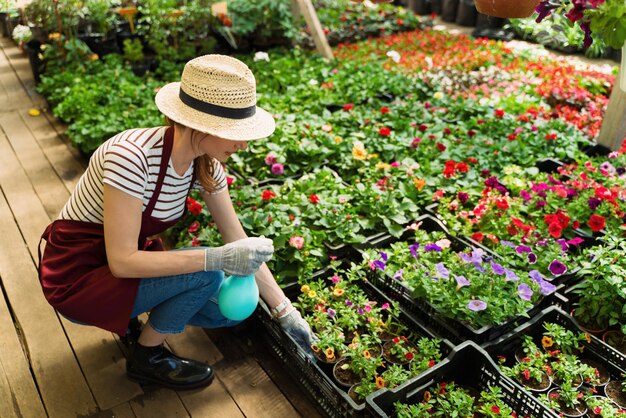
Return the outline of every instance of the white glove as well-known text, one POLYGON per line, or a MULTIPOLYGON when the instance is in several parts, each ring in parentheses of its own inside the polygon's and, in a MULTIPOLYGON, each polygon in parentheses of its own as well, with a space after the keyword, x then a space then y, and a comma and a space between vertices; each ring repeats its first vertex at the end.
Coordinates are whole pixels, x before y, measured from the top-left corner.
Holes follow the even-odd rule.
POLYGON ((314 362, 314 358, 311 349, 311 345, 314 341, 312 331, 308 323, 302 317, 299 311, 294 308, 282 317, 278 317, 277 320, 284 331, 290 335, 294 340, 303 350, 306 355, 314 362))
POLYGON ((268 238, 250 237, 229 243, 221 247, 205 248, 205 262, 204 271, 217 270, 223 270, 227 275, 242 276, 247 276, 253 274, 260 268, 261 264, 271 259, 274 249, 272 241, 268 238))

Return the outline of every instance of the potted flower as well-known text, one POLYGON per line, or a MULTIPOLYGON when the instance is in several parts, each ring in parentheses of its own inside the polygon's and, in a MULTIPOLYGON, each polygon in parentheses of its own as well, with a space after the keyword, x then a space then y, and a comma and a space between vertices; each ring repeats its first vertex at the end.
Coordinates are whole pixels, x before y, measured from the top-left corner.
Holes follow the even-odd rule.
POLYGON ((544 392, 550 388, 552 381, 549 367, 547 367, 546 360, 547 355, 538 353, 539 356, 525 357, 510 367, 505 365, 506 358, 502 357, 499 358, 500 366, 503 374, 519 382, 530 390, 539 393, 544 392))
POLYGON ((579 388, 584 382, 591 385, 595 385, 599 383, 598 373, 596 369, 580 361, 576 356, 564 354, 559 354, 556 359, 550 362, 554 383, 560 386, 562 383, 567 382, 571 383, 573 388, 579 388))
POLYGON ((316 341, 311 346, 314 355, 321 363, 331 365, 336 363, 341 357, 346 348, 344 344, 344 336, 341 328, 334 326, 330 326, 320 331, 316 335, 316 341))
POLYGON ((624 379, 626 375, 624 375, 622 381, 616 380, 611 381, 605 388, 605 392, 608 398, 617 404, 620 409, 626 409, 626 379, 624 379))
POLYGON ((475 399, 470 395, 467 389, 459 386, 454 382, 441 382, 435 387, 430 388, 423 393, 423 398, 422 402, 410 405, 401 403, 396 403, 395 407, 396 413, 398 418, 405 418, 425 416, 453 416, 466 417, 473 416, 475 399))
POLYGON ((383 366, 383 358, 377 355, 362 345, 357 343, 349 345, 347 350, 343 352, 341 360, 335 364, 333 371, 336 380, 341 384, 347 387, 352 386, 364 379, 371 380, 371 377, 377 375, 377 370, 383 366))
POLYGON ((543 394, 539 395, 539 399, 554 410, 566 417, 582 417, 587 411, 587 407, 584 398, 584 393, 580 391, 569 382, 563 382, 560 386, 549 391, 548 394, 543 394))
POLYGON ((621 409, 617 407, 615 403, 609 399, 603 396, 594 395, 592 396, 588 396, 585 400, 588 410, 587 415, 591 418, 603 418, 626 417, 626 410, 621 409))
POLYGON ((589 342, 590 340, 590 336, 583 332, 577 333, 556 323, 547 322, 543 324, 545 331, 541 342, 544 349, 551 355, 556 356, 560 353, 569 354, 581 353, 584 347, 580 343, 584 341, 589 342))
POLYGON ((383 345, 383 357, 389 362, 395 364, 407 364, 412 361, 415 356, 417 350, 414 344, 407 339, 404 335, 400 335, 387 342, 383 345))

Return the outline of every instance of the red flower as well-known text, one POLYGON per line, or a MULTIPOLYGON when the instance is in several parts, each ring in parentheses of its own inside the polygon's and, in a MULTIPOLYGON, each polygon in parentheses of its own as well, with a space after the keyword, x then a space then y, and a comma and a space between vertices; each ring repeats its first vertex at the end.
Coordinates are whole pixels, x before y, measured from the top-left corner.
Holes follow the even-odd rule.
POLYGON ((309 201, 314 204, 315 204, 319 203, 320 199, 319 198, 316 194, 313 194, 309 196, 309 201))
POLYGON ((519 232, 517 228, 516 228, 514 224, 509 224, 507 227, 507 233, 512 236, 514 236, 518 234, 519 232))
POLYGON ((353 109, 354 107, 355 106, 351 103, 347 103, 349 104, 344 104, 343 106, 343 110, 345 111, 349 111, 353 109))
POLYGON ((201 213, 202 209, 202 205, 198 202, 192 198, 188 197, 186 201, 187 207, 189 212, 195 215, 199 215, 201 213))
POLYGON ((388 107, 384 106, 382 108, 381 106, 380 112, 383 114, 390 113, 390 109, 388 107))
POLYGON ((447 127, 446 126, 443 130, 444 134, 448 135, 449 134, 452 132, 451 129, 450 129, 447 127))
POLYGON ((470 129, 467 133, 468 137, 472 137, 476 135, 476 132, 474 130, 470 129))
POLYGON ((379 134, 382 136, 386 137, 390 135, 391 131, 390 128, 386 127, 381 127, 379 130, 379 134))
POLYGON ((514 134, 509 134, 507 137, 508 141, 511 141, 516 140, 517 136, 517 134, 513 133, 514 134))
POLYGON ((199 222, 195 221, 188 227, 188 231, 189 233, 193 233, 197 232, 200 226, 199 222))
POLYGON ((407 352, 405 355, 406 360, 410 361, 411 360, 412 360, 414 356, 412 352, 407 352))
POLYGON ((548 133, 550 134, 546 134, 545 139, 548 140, 556 140, 557 138, 557 134, 555 133, 548 133))
POLYGON ((578 229, 580 226, 580 222, 578 220, 574 220, 572 224, 572 228, 574 229, 578 229))
POLYGON ((496 201, 496 206, 500 209, 505 210, 509 208, 509 205, 507 200, 505 199, 507 198, 497 198, 496 201))
POLYGON ((557 222, 554 222, 549 224, 548 228, 549 234, 555 238, 559 238, 561 237, 562 229, 561 225, 557 222))
POLYGON ((429 359, 429 367, 433 367, 437 364, 436 363, 435 361, 431 359, 430 361, 429 359))
POLYGON ((464 162, 460 162, 456 164, 456 170, 459 172, 467 173, 469 170, 468 164, 464 162))
POLYGON ((567 228, 568 224, 569 226, 570 218, 566 214, 560 211, 559 210, 556 214, 558 221, 562 228, 567 228))
POLYGON ((269 217, 268 215, 267 222, 270 223, 271 223, 273 219, 271 215, 269 217))
POLYGON ((428 128, 429 127, 425 124, 420 124, 418 128, 421 132, 423 132, 427 130, 428 128))
POLYGON ((466 160, 469 162, 474 164, 478 163, 478 160, 476 158, 470 157, 466 160))
POLYGON ((274 197, 276 197, 276 195, 273 191, 265 189, 262 193, 262 200, 264 201, 268 201, 272 199, 274 197))
POLYGON ((500 414, 500 408, 496 405, 492 405, 491 410, 492 412, 496 414, 500 414))
POLYGON ((484 236, 482 232, 476 232, 470 237, 474 240, 480 243, 484 238, 484 236))
POLYGON ((523 372, 524 377, 526 380, 530 380, 530 373, 528 369, 525 369, 523 372))
POLYGON ((503 117, 505 113, 504 110, 500 109, 496 109, 494 113, 497 118, 501 118, 503 117))
POLYGON ((232 185, 235 179, 235 178, 230 176, 226 176, 227 185, 230 186, 232 185))
POLYGON ((593 232, 597 232, 600 231, 605 228, 605 219, 603 216, 594 214, 589 218, 588 225, 593 232))
POLYGON ((438 150, 442 152, 446 150, 446 146, 445 145, 441 143, 437 143, 436 145, 438 149, 438 150))
POLYGON ((598 406, 593 409, 594 414, 599 415, 601 414, 602 410, 602 408, 598 406))

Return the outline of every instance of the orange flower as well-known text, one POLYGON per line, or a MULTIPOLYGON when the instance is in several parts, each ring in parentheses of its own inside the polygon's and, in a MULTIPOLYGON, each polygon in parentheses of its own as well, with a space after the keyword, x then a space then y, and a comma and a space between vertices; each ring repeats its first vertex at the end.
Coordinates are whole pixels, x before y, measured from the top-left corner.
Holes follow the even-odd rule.
POLYGON ((414 184, 418 191, 421 191, 426 184, 425 180, 422 178, 418 178, 414 177, 413 180, 414 184))
POLYGON ((364 352, 362 353, 364 358, 369 359, 371 358, 371 354, 368 350, 364 350, 366 351, 362 351, 364 352))
POLYGON ((334 296, 339 297, 343 295, 345 291, 346 290, 337 287, 335 289, 334 287, 333 294, 334 296))
POLYGON ((383 378, 379 376, 377 377, 376 378, 376 387, 379 389, 383 388, 385 386, 385 382, 383 378))
POLYGON ((335 357, 334 349, 329 347, 325 351, 326 358, 329 360, 333 360, 335 357))
POLYGON ((586 333, 585 334, 585 341, 586 339, 587 343, 591 343, 591 338, 590 334, 586 333))
POLYGON ((316 344, 311 344, 311 348, 314 352, 319 353, 320 349, 316 344))
POLYGON ((429 391, 425 391, 423 397, 424 401, 428 402, 432 397, 432 395, 429 391))
POLYGON ((546 336, 544 336, 541 341, 543 347, 546 348, 552 347, 554 343, 552 339, 550 337, 546 336))

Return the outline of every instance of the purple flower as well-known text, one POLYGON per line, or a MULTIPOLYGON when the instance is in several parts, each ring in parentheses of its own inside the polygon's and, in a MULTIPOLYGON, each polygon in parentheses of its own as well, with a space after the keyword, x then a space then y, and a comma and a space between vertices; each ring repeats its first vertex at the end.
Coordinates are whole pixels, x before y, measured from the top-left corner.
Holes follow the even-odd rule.
POLYGON ((400 269, 394 274, 392 278, 396 280, 402 280, 403 274, 404 269, 400 269))
POLYGON ((515 244, 512 243, 512 242, 504 240, 501 240, 500 243, 505 246, 512 247, 510 248, 515 248, 515 244))
POLYGON ((579 237, 575 237, 575 238, 569 240, 566 242, 570 245, 577 246, 584 242, 584 239, 583 239, 579 237))
POLYGON ((383 270, 385 270, 385 264, 384 262, 379 260, 376 260, 371 263, 375 266, 373 267, 383 270))
POLYGON ((535 206, 538 208, 540 208, 546 205, 548 203, 544 200, 538 200, 537 202, 536 200, 535 206))
POLYGON ((600 164, 599 168, 600 170, 608 173, 611 174, 615 173, 616 171, 615 167, 610 163, 611 162, 606 161, 601 164, 600 164))
POLYGON ((538 283, 540 288, 540 292, 544 295, 548 295, 552 293, 556 290, 556 286, 549 282, 545 280, 541 279, 538 283))
POLYGON ((436 268, 439 275, 444 278, 448 278, 449 276, 449 271, 445 266, 443 262, 441 262, 436 264, 436 268))
POLYGON ((417 250, 419 249, 420 245, 419 243, 415 243, 415 244, 409 246, 409 249, 412 255, 416 258, 418 257, 417 250))
POLYGON ((469 197, 468 193, 464 192, 458 192, 457 196, 459 200, 459 201, 462 205, 466 203, 468 201, 469 197))
POLYGON ((341 279, 338 275, 333 275, 331 278, 332 283, 339 283, 337 282, 341 281, 341 279))
POLYGON ((540 274, 538 270, 532 270, 529 272, 529 276, 534 282, 539 283, 544 280, 543 276, 540 274))
POLYGON ((524 245, 518 245, 515 249, 518 254, 527 253, 531 253, 532 251, 533 250, 529 247, 524 245))
POLYGON ((566 195, 568 199, 572 199, 578 196, 579 195, 578 191, 572 188, 568 188, 566 191, 567 195, 566 195))
POLYGON ((555 259, 550 263, 549 267, 548 267, 551 273, 556 276, 564 274, 567 271, 567 267, 561 262, 559 260, 555 259))
POLYGON ((271 167, 271 172, 275 175, 282 175, 284 172, 284 167, 282 164, 278 163, 274 163, 271 167))
POLYGON ((535 254, 531 252, 531 253, 528 254, 527 259, 529 264, 535 264, 537 260, 537 258, 536 254, 535 254))
POLYGON ((354 304, 348 299, 345 300, 345 305, 347 306, 351 306, 354 304))
POLYGON ((529 192, 525 190, 521 190, 519 193, 520 197, 521 197, 525 200, 523 201, 528 201, 532 199, 532 197, 529 192))
POLYGON ((362 308, 358 307, 357 310, 358 313, 362 315, 364 314, 364 310, 362 308))
POLYGON ((472 311, 482 311, 486 309, 487 307, 487 303, 481 300, 476 299, 478 300, 473 300, 468 303, 467 308, 472 311))
POLYGON ((464 286, 468 286, 470 285, 470 281, 466 278, 463 276, 455 276, 455 278, 457 282, 457 287, 460 288, 464 286))
POLYGON ((505 269, 500 264, 493 262, 490 263, 493 272, 498 275, 502 275, 505 274, 505 269))
POLYGON ((499 185, 498 179, 495 177, 488 177, 484 182, 484 186, 494 188, 499 185))
POLYGON ((561 247, 561 251, 563 252, 567 252, 569 248, 569 245, 565 239, 557 239, 556 241, 561 247))
POLYGON ((336 315, 336 311, 334 309, 330 308, 328 308, 326 312, 331 319, 333 319, 336 315))
POLYGON ((379 254, 383 260, 384 262, 388 261, 388 257, 386 253, 382 251, 380 251, 379 254))
POLYGON ((589 208, 593 211, 595 211, 600 204, 602 203, 601 199, 595 198, 594 199, 593 197, 588 199, 588 204, 589 208))
POLYGON ((428 252, 430 251, 434 251, 441 252, 442 250, 441 246, 440 248, 436 243, 433 243, 429 244, 424 247, 424 251, 428 252))
POLYGON ((532 289, 526 284, 525 283, 521 283, 518 287, 518 291, 517 292, 520 298, 521 298, 525 300, 530 301, 533 293, 532 289))
POLYGON ((518 281, 519 279, 515 273, 516 272, 510 271, 512 270, 505 269, 505 273, 506 281, 518 281))

